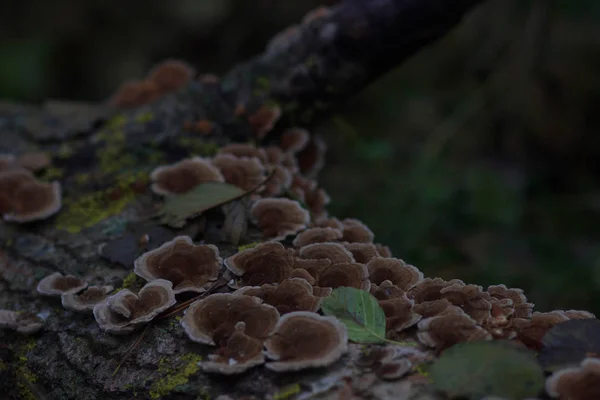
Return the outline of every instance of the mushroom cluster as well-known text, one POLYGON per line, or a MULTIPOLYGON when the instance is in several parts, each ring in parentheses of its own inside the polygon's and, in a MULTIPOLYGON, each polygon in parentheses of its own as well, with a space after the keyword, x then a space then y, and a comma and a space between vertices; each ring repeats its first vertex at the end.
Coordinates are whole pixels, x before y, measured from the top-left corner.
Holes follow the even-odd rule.
POLYGON ((4 220, 22 223, 46 219, 59 211, 62 205, 61 186, 58 181, 48 183, 38 180, 33 173, 48 166, 50 159, 45 153, 25 153, 18 157, 8 154, 0 155, 0 212, 3 216, 4 220))

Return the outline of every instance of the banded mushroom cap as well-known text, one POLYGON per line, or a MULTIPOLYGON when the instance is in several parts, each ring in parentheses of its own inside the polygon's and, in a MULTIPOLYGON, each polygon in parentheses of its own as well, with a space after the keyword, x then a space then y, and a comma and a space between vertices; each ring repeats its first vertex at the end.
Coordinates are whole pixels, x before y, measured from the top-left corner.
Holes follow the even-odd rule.
POLYGON ((193 341, 204 344, 224 346, 235 331, 235 327, 238 322, 245 322, 245 334, 251 337, 262 340, 266 338, 273 330, 279 318, 279 313, 275 307, 263 303, 261 299, 256 297, 237 295, 226 293, 217 293, 208 296, 191 304, 186 311, 181 323, 189 338, 193 341))
POLYGON ((300 203, 293 200, 282 198, 264 198, 256 201, 251 209, 251 215, 253 220, 261 229, 264 237, 275 240, 280 240, 289 235, 294 235, 303 229, 305 229, 310 221, 310 216, 309 212, 301 207, 300 203))
POLYGON ((514 316, 517 318, 532 318, 534 303, 529 303, 522 289, 514 288, 509 288, 505 285, 501 284, 502 285, 494 285, 488 286, 487 291, 493 298, 502 299, 509 299, 513 301, 514 316))
POLYGON ((113 290, 113 286, 108 285, 106 286, 90 286, 82 292, 78 294, 72 293, 63 293, 61 296, 61 301, 64 308, 74 311, 81 312, 92 312, 96 304, 98 304, 105 301, 109 293, 113 290))
MULTIPOLYGON (((270 241, 259 244, 255 247, 242 251, 227 258, 224 263, 226 268, 234 274, 241 277, 241 281, 241 285, 246 286, 256 286, 264 284, 280 283, 289 276, 292 271, 294 263, 293 254, 293 249, 286 249, 281 243, 274 241, 270 241)), ((240 284, 233 283, 229 285, 237 288, 240 284)))
POLYGON ((88 285, 86 282, 72 275, 67 275, 65 276, 59 272, 56 272, 47 276, 40 281, 37 286, 37 292, 43 295, 52 296, 61 296, 64 294, 74 294, 80 292, 85 289, 88 285))
POLYGON ((340 230, 329 227, 313 227, 305 230, 299 233, 293 241, 293 245, 298 248, 300 248, 315 243, 334 242, 342 238, 342 233, 340 230))
POLYGON ((255 366, 262 365, 265 361, 265 357, 263 351, 263 341, 249 336, 245 333, 246 323, 241 321, 236 323, 233 332, 227 341, 227 344, 208 356, 208 361, 203 361, 198 364, 204 372, 211 372, 226 375, 230 375, 242 373, 255 366))
POLYGON ((354 242, 354 243, 345 242, 342 243, 345 248, 351 252, 356 262, 367 264, 373 259, 380 256, 375 245, 371 243, 354 242))
POLYGON ((0 309, 0 328, 7 328, 23 334, 31 334, 40 330, 44 324, 43 320, 36 315, 32 313, 20 311, 15 311, 0 309))
POLYGON ((347 242, 354 243, 358 242, 361 243, 372 243, 374 239, 374 234, 361 220, 350 218, 348 218, 341 221, 344 228, 343 231, 343 236, 342 240, 347 242))
POLYGON ((278 196, 284 193, 288 189, 290 188, 292 180, 292 173, 286 168, 280 165, 275 165, 277 166, 272 167, 270 174, 273 174, 269 179, 264 186, 264 188, 260 193, 262 197, 271 197, 278 196))
POLYGON ((316 243, 301 247, 298 253, 301 259, 326 259, 330 260, 332 264, 355 262, 355 260, 351 252, 339 243, 328 242, 326 243, 316 243))
POLYGON ((273 333, 265 342, 266 354, 269 359, 274 360, 266 364, 267 368, 278 372, 287 371, 295 371, 310 368, 327 366, 338 360, 347 350, 347 343, 348 339, 346 327, 334 317, 326 317, 310 312, 299 311, 284 315, 277 324, 273 333))
POLYGON ((264 303, 274 306, 278 311, 281 316, 290 312, 301 311, 317 312, 323 299, 322 297, 314 296, 312 285, 304 279, 298 278, 292 278, 286 279, 279 284, 267 284, 259 286, 249 286, 238 289, 233 294, 239 295, 254 296, 262 299, 264 303))
POLYGON ((476 321, 466 314, 461 315, 447 314, 433 317, 421 320, 418 324, 418 331, 417 336, 420 342, 429 347, 432 347, 438 350, 442 350, 461 342, 481 340, 492 340, 492 335, 484 329, 477 325, 476 321))
POLYGON ((225 182, 231 184, 247 191, 254 189, 264 181, 266 171, 264 166, 258 158, 238 157, 231 154, 219 154, 213 158, 212 162, 220 171, 224 178, 225 182))
POLYGON ((159 247, 143 254, 134 261, 134 273, 148 281, 159 279, 165 279, 173 283, 173 290, 176 294, 188 291, 202 293, 217 279, 223 262, 217 247, 213 245, 195 245, 189 236, 178 236, 170 241, 164 243, 159 247))
POLYGON ((127 289, 123 289, 115 294, 108 297, 104 302, 96 304, 93 310, 94 316, 100 327, 102 329, 110 333, 121 334, 131 332, 139 326, 148 322, 161 313, 165 311, 176 303, 175 295, 174 295, 171 282, 163 279, 159 279, 148 283, 136 294, 127 289))
POLYGON ((403 260, 392 258, 374 257, 376 258, 371 259, 367 265, 369 270, 369 276, 372 283, 380 284, 384 281, 388 280, 401 289, 407 291, 414 286, 420 281, 424 279, 423 273, 415 267, 411 265, 407 265, 403 260))
POLYGON ((152 191, 159 195, 168 196, 186 193, 202 183, 213 182, 223 182, 224 178, 219 169, 208 159, 200 157, 194 157, 181 160, 173 164, 156 167, 151 173, 150 177, 153 182, 151 186, 152 191))
POLYGON ((315 285, 322 287, 330 287, 334 289, 340 287, 352 287, 366 291, 370 291, 371 284, 369 280, 368 270, 366 265, 358 263, 339 263, 335 264, 332 264, 321 271, 315 285))

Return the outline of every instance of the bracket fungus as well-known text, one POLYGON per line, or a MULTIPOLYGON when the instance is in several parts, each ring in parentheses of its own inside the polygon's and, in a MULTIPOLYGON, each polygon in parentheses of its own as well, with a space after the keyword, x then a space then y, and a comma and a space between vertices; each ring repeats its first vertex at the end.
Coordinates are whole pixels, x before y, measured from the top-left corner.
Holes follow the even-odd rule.
POLYGON ((580 366, 560 370, 552 374, 546 381, 546 391, 551 397, 572 400, 585 400, 600 399, 600 358, 587 358, 582 361, 580 366))
POLYGON ((324 164, 327 147, 324 141, 320 137, 312 136, 303 149, 296 154, 300 171, 303 174, 307 176, 314 176, 321 170, 324 164))
MULTIPOLYGON (((315 282, 311 282, 311 284, 315 284, 316 280, 320 274, 323 269, 331 265, 333 263, 328 259, 307 259, 295 258, 294 263, 294 269, 291 275, 300 276, 304 275, 304 272, 295 272, 298 271, 304 271, 310 275, 315 282)), ((306 279, 309 281, 311 279, 306 279)))
POLYGON ((36 315, 28 312, 19 311, 19 312, 8 310, 0 309, 0 328, 6 328, 11 329, 19 333, 30 334, 37 332, 43 327, 43 320, 36 315))
POLYGON ((47 153, 43 152, 31 152, 22 154, 17 158, 16 157, 15 163, 22 167, 34 172, 40 171, 46 168, 51 165, 52 159, 47 153))
POLYGON ((74 311, 81 312, 92 312, 95 305, 105 301, 109 293, 113 290, 113 286, 108 285, 106 286, 90 286, 82 292, 77 294, 73 293, 63 293, 61 296, 61 301, 64 308, 74 311))
POLYGON ((375 257, 368 262, 369 276, 372 283, 380 284, 384 281, 388 280, 395 285, 404 291, 408 291, 420 281, 424 279, 423 273, 414 266, 406 264, 403 260, 392 258, 375 257))
POLYGON ((43 295, 54 296, 61 296, 64 294, 74 294, 80 292, 85 289, 88 285, 85 281, 69 274, 65 276, 58 271, 43 278, 37 285, 37 292, 43 295))
POLYGON ((195 245, 189 236, 178 236, 170 241, 164 243, 159 247, 143 254, 134 261, 134 273, 148 281, 163 279, 170 281, 173 286, 173 292, 177 294, 188 291, 201 293, 205 291, 218 277, 223 261, 216 246, 210 244, 204 245, 195 245))
POLYGON ((417 336, 420 342, 437 350, 443 350, 455 344, 466 341, 485 340, 492 340, 492 335, 484 329, 476 324, 476 321, 466 314, 458 315, 449 314, 429 318, 421 320, 418 324, 418 331, 417 336))
POLYGON ((175 304, 176 301, 171 282, 163 279, 158 279, 148 283, 136 294, 127 289, 123 289, 115 294, 108 297, 105 301, 98 304, 94 307, 93 312, 95 318, 101 329, 109 333, 120 334, 131 332, 139 326, 149 322, 155 317, 175 304))
POLYGON ((317 312, 323 299, 322 297, 318 297, 313 294, 313 287, 309 282, 301 278, 286 279, 277 285, 269 284, 258 286, 249 286, 241 288, 233 293, 239 295, 254 296, 260 298, 267 304, 274 306, 278 311, 281 316, 290 312, 301 311, 317 312))
POLYGON ((225 182, 233 185, 245 190, 251 190, 255 188, 264 181, 266 171, 264 166, 258 158, 254 157, 239 157, 229 154, 219 154, 212 159, 212 163, 219 169, 224 178, 225 182))
POLYGON ((317 243, 308 245, 301 248, 298 253, 301 258, 306 259, 329 259, 333 264, 342 263, 349 263, 356 262, 351 252, 342 245, 337 243, 328 242, 326 243, 317 243))
POLYGON ((310 133, 305 129, 295 127, 297 128, 290 128, 283 132, 280 138, 279 145, 282 149, 287 152, 296 153, 300 151, 305 148, 308 143, 310 139, 310 133))
POLYGON ((267 156, 264 149, 256 147, 252 144, 244 143, 231 143, 222 147, 218 150, 217 155, 225 154, 229 154, 239 158, 243 157, 250 158, 258 158, 263 164, 267 164, 267 156))
POLYGON ((312 244, 316 243, 333 242, 342 239, 342 233, 340 230, 329 227, 315 227, 313 228, 309 228, 299 233, 293 241, 293 245, 298 248, 306 246, 312 244))
POLYGON ((284 193, 291 185, 292 179, 292 175, 290 171, 286 168, 279 165, 275 165, 272 170, 272 175, 265 185, 261 193, 261 197, 269 197, 278 196, 284 193))
POLYGON ((321 271, 317 279, 316 286, 336 288, 344 286, 357 288, 368 292, 370 289, 370 284, 367 266, 363 264, 350 262, 348 263, 340 263, 332 264, 321 271))
MULTIPOLYGON (((259 244, 255 247, 242 251, 227 258, 224 262, 225 267, 234 274, 241 277, 242 286, 256 286, 264 284, 280 283, 291 274, 294 264, 293 249, 286 249, 281 243, 274 241, 270 241, 259 244)), ((230 286, 237 288, 238 284, 231 284, 230 286)))
POLYGON ((343 236, 342 240, 347 242, 354 243, 372 243, 374 239, 374 234, 361 220, 350 218, 348 218, 341 221, 343 226, 343 236))
POLYGON ((534 304, 529 303, 522 289, 514 288, 508 288, 504 284, 500 285, 492 285, 487 288, 487 292, 493 297, 497 299, 508 299, 512 300, 514 312, 514 316, 517 318, 531 318, 533 311, 534 304))
POLYGON ((246 326, 245 322, 240 321, 235 324, 234 331, 229 338, 225 346, 220 348, 214 353, 208 355, 208 361, 203 361, 199 362, 200 368, 205 372, 219 373, 225 375, 230 375, 242 373, 255 366, 262 365, 265 361, 265 357, 263 351, 263 341, 249 336, 245 332, 246 326))
POLYGON ((200 157, 194 157, 181 160, 171 165, 160 166, 154 169, 150 175, 152 182, 151 189, 155 194, 167 196, 181 194, 189 191, 200 184, 208 182, 223 182, 224 178, 218 168, 212 164, 211 160, 200 157))
POLYGON ((284 198, 264 198, 256 201, 251 209, 251 215, 253 220, 261 229, 264 237, 276 240, 281 240, 289 235, 293 235, 306 228, 310 220, 310 215, 308 211, 302 208, 300 204, 296 201, 284 198))
POLYGON ((380 256, 375 245, 372 243, 355 242, 351 243, 347 242, 341 243, 345 248, 351 252, 356 262, 367 264, 373 259, 380 256))
POLYGON ((309 312, 292 312, 281 317, 273 333, 265 342, 266 354, 269 359, 276 360, 266 363, 267 368, 278 372, 287 371, 295 371, 308 368, 327 366, 338 360, 347 350, 347 343, 348 339, 346 327, 334 317, 325 317, 309 312))
POLYGON ((279 318, 279 314, 276 308, 263 302, 259 297, 236 295, 228 293, 217 293, 196 301, 187 308, 181 322, 184 329, 190 339, 195 342, 212 345, 225 346, 233 333, 238 322, 245 322, 245 334, 251 337, 262 340, 266 338, 274 329, 279 318))
POLYGON ((151 69, 147 76, 147 80, 155 83, 161 93, 173 92, 182 88, 189 82, 192 80, 195 74, 195 70, 185 62, 180 60, 169 59, 161 62, 151 69))
POLYGON ((248 116, 248 122, 253 129, 256 138, 260 140, 264 138, 267 133, 271 130, 282 114, 281 108, 276 105, 269 105, 265 104, 260 107, 252 114, 248 116))

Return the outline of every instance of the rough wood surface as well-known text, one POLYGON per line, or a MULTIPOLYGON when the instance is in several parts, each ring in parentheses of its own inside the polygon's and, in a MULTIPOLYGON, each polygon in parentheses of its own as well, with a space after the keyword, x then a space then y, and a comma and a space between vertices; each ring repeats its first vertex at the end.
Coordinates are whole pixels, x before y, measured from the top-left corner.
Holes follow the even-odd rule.
MULTIPOLYGON (((284 113, 269 139, 289 125, 308 124, 415 52, 447 33, 479 0, 348 0, 333 8, 328 15, 301 26, 292 35, 257 58, 235 68, 217 84, 195 82, 176 94, 167 96, 152 104, 125 112, 117 112, 102 105, 50 102, 40 107, 0 104, 0 152, 17 154, 38 149, 52 153, 54 165, 42 173, 42 179, 62 181, 64 205, 59 215, 38 223, 24 224, 0 223, 0 308, 33 312, 46 319, 42 331, 27 337, 8 330, 0 330, 0 393, 12 399, 140 399, 149 398, 204 399, 226 394, 232 397, 285 398, 286 386, 305 394, 333 387, 343 388, 344 376, 358 373, 352 361, 359 350, 358 346, 331 368, 293 374, 275 374, 260 368, 233 379, 199 373, 195 362, 210 349, 187 340, 176 318, 164 319, 150 327, 135 351, 113 376, 117 364, 138 335, 118 337, 101 332, 92 315, 79 315, 62 309, 59 299, 42 297, 35 292, 37 281, 54 271, 81 276, 90 284, 113 284, 116 288, 140 284, 131 278, 132 267, 110 262, 98 255, 99 246, 129 233, 138 234, 152 228, 153 198, 147 189, 147 173, 156 166, 193 154, 211 155, 226 142, 247 140, 253 136, 246 119, 235 117, 234 109, 242 103, 250 112, 269 100, 279 104, 284 113), (185 122, 207 119, 215 123, 215 131, 204 137, 184 129, 185 122)), ((220 240, 209 216, 180 232, 218 245, 223 256, 231 255, 237 248, 220 240)), ((379 383, 369 395, 373 398, 401 398, 411 392, 421 399, 430 396, 425 389, 411 388, 409 383, 379 383)))

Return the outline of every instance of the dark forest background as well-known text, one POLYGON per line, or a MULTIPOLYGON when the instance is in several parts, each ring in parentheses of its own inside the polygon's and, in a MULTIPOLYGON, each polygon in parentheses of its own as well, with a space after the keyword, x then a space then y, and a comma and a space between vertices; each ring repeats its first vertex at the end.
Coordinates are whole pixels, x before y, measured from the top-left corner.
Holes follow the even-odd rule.
MULTIPOLYGON (((319 179, 333 199, 329 209, 335 216, 360 218, 374 230, 377 241, 390 245, 395 255, 421 268, 428 275, 456 278, 483 285, 501 283, 524 288, 539 311, 554 308, 585 308, 600 314, 600 84, 600 2, 593 0, 491 0, 468 17, 460 27, 442 41, 409 60, 343 106, 333 117, 314 129, 329 142, 328 163, 319 179)), ((4 0, 0 14, 0 99, 38 103, 50 98, 90 101, 104 101, 124 80, 142 78, 153 64, 165 58, 184 58, 202 73, 222 74, 237 63, 261 53, 270 37, 280 30, 299 21, 307 10, 326 2, 314 0, 133 0, 125 1, 103 0, 4 0)))

